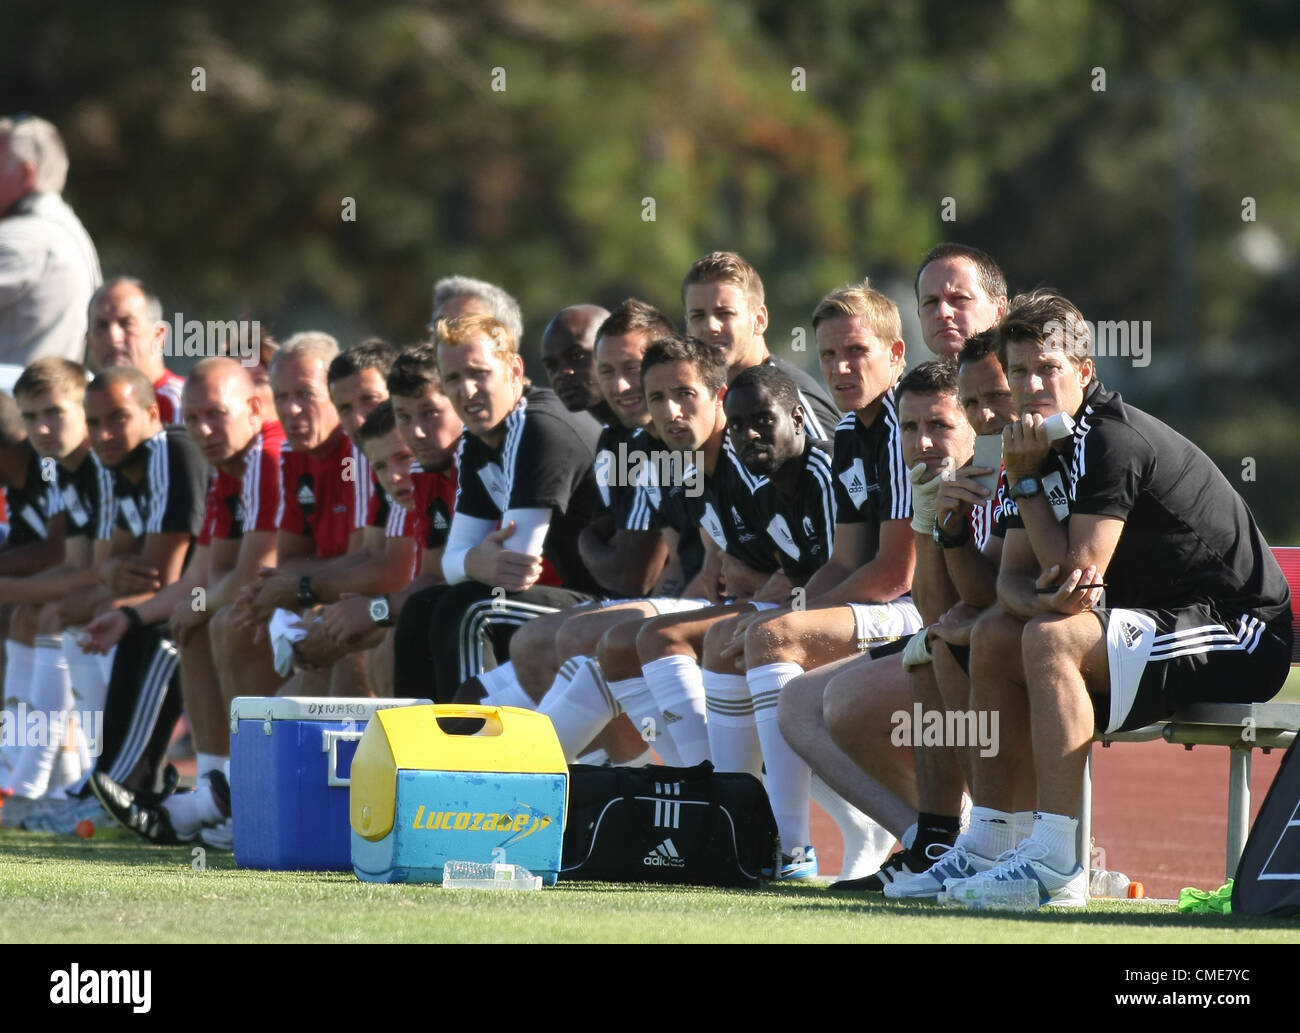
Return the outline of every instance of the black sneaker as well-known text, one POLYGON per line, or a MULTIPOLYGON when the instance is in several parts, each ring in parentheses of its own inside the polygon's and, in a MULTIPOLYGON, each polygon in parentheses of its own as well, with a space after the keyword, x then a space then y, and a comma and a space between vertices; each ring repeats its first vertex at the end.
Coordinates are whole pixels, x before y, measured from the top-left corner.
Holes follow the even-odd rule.
POLYGON ((914 868, 914 861, 909 850, 899 850, 884 863, 879 871, 866 877, 835 882, 828 888, 833 891, 883 892, 885 885, 900 879, 909 877, 929 867, 929 862, 914 868))
POLYGON ((102 772, 94 772, 89 781, 91 789, 109 815, 121 825, 147 841, 159 845, 175 845, 183 842, 172 827, 170 817, 156 794, 140 792, 126 788, 102 772))

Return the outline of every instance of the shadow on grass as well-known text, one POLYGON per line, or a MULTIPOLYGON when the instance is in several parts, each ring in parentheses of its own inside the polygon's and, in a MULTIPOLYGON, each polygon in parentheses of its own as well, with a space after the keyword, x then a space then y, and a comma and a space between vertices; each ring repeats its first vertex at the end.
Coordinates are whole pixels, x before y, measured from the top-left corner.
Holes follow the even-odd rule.
MULTIPOLYGON (((820 891, 818 887, 805 887, 796 891, 806 898, 806 905, 821 911, 861 912, 865 915, 885 913, 940 917, 972 922, 995 921, 1015 921, 1039 923, 1047 925, 1112 925, 1188 929, 1245 930, 1298 929, 1297 922, 1285 919, 1258 918, 1233 915, 1208 915, 1181 913, 1171 907, 1153 911, 1138 905, 1131 911, 1109 907, 1105 910, 1087 910, 1043 909, 1029 913, 1002 911, 970 911, 946 907, 933 903, 891 901, 882 896, 820 891)), ((789 898, 788 890, 769 887, 755 892, 761 895, 789 898)))
MULTIPOLYGON (((1235 930, 1294 930, 1300 927, 1294 920, 1180 913, 1173 909, 1124 911, 1119 909, 1072 911, 1045 909, 1031 913, 965 911, 922 902, 900 902, 888 900, 879 894, 832 892, 817 884, 773 886, 769 884, 757 889, 722 891, 741 893, 748 897, 775 899, 822 913, 829 912, 859 913, 863 915, 902 914, 954 919, 967 922, 1010 921, 1042 923, 1048 925, 1111 925, 1189 929, 1235 930)), ((663 885, 644 883, 621 884, 561 881, 556 888, 632 894, 649 891, 659 894, 694 894, 713 891, 712 887, 663 885)))

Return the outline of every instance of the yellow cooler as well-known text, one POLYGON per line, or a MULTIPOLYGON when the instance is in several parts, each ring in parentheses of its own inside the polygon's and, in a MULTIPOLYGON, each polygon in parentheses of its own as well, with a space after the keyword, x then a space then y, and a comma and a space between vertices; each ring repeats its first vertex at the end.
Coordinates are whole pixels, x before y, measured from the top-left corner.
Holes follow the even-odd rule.
POLYGON ((549 717, 518 708, 449 704, 376 711, 367 726, 352 762, 350 796, 351 858, 357 878, 373 882, 441 882, 446 861, 463 860, 523 865, 551 886, 560 870, 569 770, 549 717), (438 720, 482 719, 482 727, 473 734, 451 734, 438 720))

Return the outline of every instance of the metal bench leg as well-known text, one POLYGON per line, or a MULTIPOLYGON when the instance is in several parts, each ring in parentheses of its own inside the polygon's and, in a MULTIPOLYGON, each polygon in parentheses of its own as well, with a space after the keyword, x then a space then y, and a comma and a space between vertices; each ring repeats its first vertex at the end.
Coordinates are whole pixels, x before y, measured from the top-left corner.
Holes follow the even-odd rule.
POLYGON ((1227 869, 1225 879, 1234 878, 1249 831, 1250 815, 1250 783, 1252 763, 1252 752, 1249 747, 1233 746, 1230 750, 1230 760, 1226 860, 1227 869))
POLYGON ((1091 766, 1093 747, 1090 742, 1085 756, 1077 832, 1076 850, 1078 859, 1085 871, 1085 900, 1088 899, 1088 887, 1091 876, 1091 817, 1092 799, 1091 766))

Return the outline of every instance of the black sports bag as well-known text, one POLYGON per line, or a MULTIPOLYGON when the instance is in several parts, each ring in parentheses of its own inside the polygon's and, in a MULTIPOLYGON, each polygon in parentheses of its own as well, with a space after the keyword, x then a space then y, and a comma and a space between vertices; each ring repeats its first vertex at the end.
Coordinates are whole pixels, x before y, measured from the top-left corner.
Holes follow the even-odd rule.
POLYGON ((560 878, 621 882, 644 882, 742 887, 758 887, 763 869, 771 870, 778 859, 778 828, 761 781, 746 773, 717 773, 707 760, 694 768, 655 766, 635 768, 576 765, 570 766, 569 797, 560 878))

